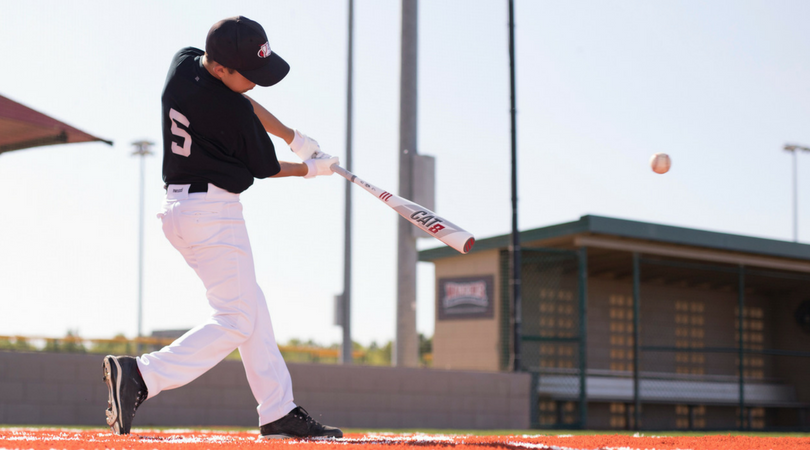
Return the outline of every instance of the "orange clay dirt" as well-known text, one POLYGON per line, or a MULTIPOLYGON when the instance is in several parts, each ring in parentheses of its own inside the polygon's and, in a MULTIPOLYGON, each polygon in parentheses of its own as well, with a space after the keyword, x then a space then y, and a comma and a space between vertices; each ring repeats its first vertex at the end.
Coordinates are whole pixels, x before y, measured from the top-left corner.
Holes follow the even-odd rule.
POLYGON ((345 438, 336 440, 269 440, 257 441, 257 434, 244 432, 176 430, 134 430, 130 436, 116 436, 105 430, 6 428, 0 430, 0 449, 43 450, 57 449, 142 450, 166 449, 179 450, 294 449, 367 449, 374 448, 397 449, 429 448, 450 449, 604 449, 629 450, 633 449, 754 450, 810 450, 810 437, 762 437, 723 435, 667 437, 615 435, 547 436, 479 436, 404 434, 347 434, 345 438))

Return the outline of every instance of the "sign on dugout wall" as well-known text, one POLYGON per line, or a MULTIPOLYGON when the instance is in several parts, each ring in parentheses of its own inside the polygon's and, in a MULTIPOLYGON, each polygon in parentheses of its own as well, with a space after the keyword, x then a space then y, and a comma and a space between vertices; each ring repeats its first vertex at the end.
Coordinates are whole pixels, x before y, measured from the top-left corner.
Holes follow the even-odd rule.
POLYGON ((437 320, 470 319, 490 319, 494 317, 494 277, 491 275, 457 278, 440 278, 438 282, 438 292, 439 296, 437 320))

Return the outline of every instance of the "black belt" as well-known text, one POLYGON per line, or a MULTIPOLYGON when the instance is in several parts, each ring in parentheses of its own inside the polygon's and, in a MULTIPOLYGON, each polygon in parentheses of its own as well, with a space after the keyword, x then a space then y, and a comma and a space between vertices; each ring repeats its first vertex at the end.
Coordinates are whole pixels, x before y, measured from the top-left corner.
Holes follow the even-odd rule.
MULTIPOLYGON (((208 183, 206 182, 193 182, 195 183, 190 183, 189 189, 188 190, 188 194, 193 193, 208 192, 208 183)), ((168 189, 168 184, 164 185, 164 189, 168 189)))
POLYGON ((192 193, 207 192, 208 190, 208 183, 198 182, 196 183, 191 183, 191 184, 188 190, 188 193, 192 193))

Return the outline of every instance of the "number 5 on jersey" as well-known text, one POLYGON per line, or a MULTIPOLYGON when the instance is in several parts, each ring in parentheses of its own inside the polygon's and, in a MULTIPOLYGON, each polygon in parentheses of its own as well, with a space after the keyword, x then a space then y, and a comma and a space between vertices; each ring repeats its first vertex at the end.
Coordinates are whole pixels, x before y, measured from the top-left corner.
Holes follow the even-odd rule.
POLYGON ((171 131, 173 135, 183 138, 183 143, 182 147, 175 142, 172 142, 171 149, 173 153, 186 157, 190 156, 192 141, 191 137, 186 130, 179 128, 178 122, 188 128, 190 121, 181 113, 172 108, 170 108, 169 116, 172 121, 171 131))

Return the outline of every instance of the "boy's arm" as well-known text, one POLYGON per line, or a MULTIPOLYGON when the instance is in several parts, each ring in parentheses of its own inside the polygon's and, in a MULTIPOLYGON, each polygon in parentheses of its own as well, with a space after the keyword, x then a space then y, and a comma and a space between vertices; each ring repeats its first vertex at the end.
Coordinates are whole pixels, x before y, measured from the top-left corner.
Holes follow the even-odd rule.
POLYGON ((280 171, 270 178, 277 178, 294 176, 298 176, 306 178, 312 178, 318 176, 327 176, 333 173, 331 166, 334 164, 339 164, 339 158, 335 157, 331 157, 327 159, 312 159, 308 160, 303 163, 294 163, 283 161, 279 161, 280 167, 280 171))
POLYGON ((247 95, 243 94, 253 105, 254 112, 267 132, 283 139, 290 147, 293 152, 303 161, 310 159, 330 159, 332 156, 321 151, 318 143, 314 140, 305 135, 286 126, 271 113, 247 95))
POLYGON ((248 96, 243 94, 251 103, 253 106, 254 112, 257 116, 267 132, 273 135, 281 138, 289 145, 293 140, 295 136, 294 130, 286 126, 271 113, 258 103, 248 96))
POLYGON ((304 163, 295 163, 283 161, 279 161, 281 169, 277 174, 271 176, 271 178, 277 178, 294 176, 298 176, 302 177, 308 175, 308 166, 304 163))

